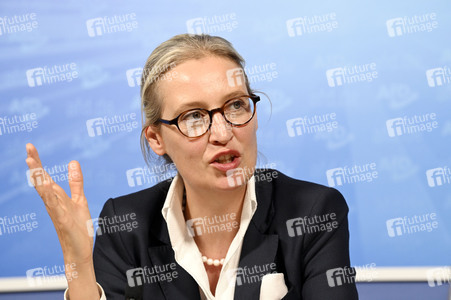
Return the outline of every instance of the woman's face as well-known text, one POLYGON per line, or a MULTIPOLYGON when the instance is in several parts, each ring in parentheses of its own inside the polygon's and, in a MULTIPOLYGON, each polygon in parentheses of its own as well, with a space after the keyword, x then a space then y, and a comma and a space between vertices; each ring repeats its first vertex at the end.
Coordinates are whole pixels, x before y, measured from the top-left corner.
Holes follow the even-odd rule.
MULTIPOLYGON (((211 130, 199 138, 189 138, 181 134, 175 125, 162 124, 156 135, 160 140, 161 148, 155 152, 160 155, 167 153, 175 164, 185 183, 193 187, 207 189, 220 189, 227 190, 235 187, 228 182, 227 171, 231 169, 242 168, 249 173, 255 167, 257 152, 256 131, 258 127, 256 115, 245 127, 231 127, 220 112, 213 114, 211 130), (217 160, 219 154, 225 155, 217 160), (230 163, 230 156, 235 157, 230 163)), ((238 96, 249 95, 242 76, 241 82, 235 78, 234 84, 229 84, 226 71, 240 67, 232 61, 218 56, 208 56, 200 59, 187 61, 177 66, 171 70, 172 74, 177 74, 169 79, 158 81, 158 90, 162 104, 162 119, 170 120, 176 117, 181 113, 192 108, 203 108, 209 110, 222 107, 226 101, 238 96)))

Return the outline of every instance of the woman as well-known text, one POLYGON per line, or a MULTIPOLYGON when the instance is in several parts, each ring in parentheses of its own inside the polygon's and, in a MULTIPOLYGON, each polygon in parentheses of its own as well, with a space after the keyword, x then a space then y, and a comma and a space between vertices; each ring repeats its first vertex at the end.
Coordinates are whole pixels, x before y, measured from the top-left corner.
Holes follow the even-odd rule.
MULTIPOLYGON (((157 47, 147 60, 142 79, 141 92, 144 120, 141 145, 146 153, 150 150, 176 165, 178 172, 172 182, 163 182, 151 188, 107 201, 98 220, 110 220, 134 214, 137 226, 134 230, 103 234, 97 233, 96 243, 92 254, 93 241, 85 225, 91 218, 83 191, 83 181, 79 164, 73 160, 69 165, 71 198, 57 185, 49 180, 44 184, 36 187, 57 230, 66 264, 75 262, 78 278, 73 280, 69 276, 66 298, 81 299, 132 299, 357 299, 353 269, 349 267, 347 205, 340 193, 334 189, 290 178, 274 170, 266 170, 264 176, 272 180, 256 182, 253 173, 256 164, 257 152, 256 133, 258 126, 255 110, 259 97, 253 94, 243 70, 245 62, 229 42, 219 37, 186 34, 176 36, 157 47)), ((34 145, 27 144, 27 163, 30 168, 42 167, 34 145)))

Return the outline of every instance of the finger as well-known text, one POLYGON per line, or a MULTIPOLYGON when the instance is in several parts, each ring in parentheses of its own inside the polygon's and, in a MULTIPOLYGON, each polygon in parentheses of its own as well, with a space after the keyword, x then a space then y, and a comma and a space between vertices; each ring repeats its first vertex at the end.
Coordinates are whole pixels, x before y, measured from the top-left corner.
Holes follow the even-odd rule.
POLYGON ((33 184, 34 186, 39 185, 48 180, 53 181, 51 178, 43 168, 42 165, 39 155, 36 148, 35 148, 33 144, 29 143, 26 144, 27 157, 26 162, 30 170, 30 177, 33 175, 38 178, 29 178, 32 179, 37 179, 35 180, 30 180, 33 184))
POLYGON ((83 186, 83 177, 80 164, 76 161, 71 161, 68 166, 68 170, 69 174, 68 173, 70 192, 71 190, 71 197, 74 202, 78 202, 83 200, 85 199, 84 195, 83 186))
POLYGON ((36 159, 35 158, 30 156, 26 158, 26 162, 29 168, 29 171, 27 172, 28 178, 31 183, 36 189, 40 195, 42 195, 45 188, 51 187, 51 185, 47 185, 44 183, 54 183, 54 182, 50 175, 45 171, 40 162, 36 161, 36 159))
POLYGON ((38 164, 38 165, 42 166, 40 158, 38 152, 36 148, 33 144, 29 143, 26 144, 27 157, 31 157, 35 159, 38 164))
MULTIPOLYGON (((59 201, 56 196, 53 188, 56 184, 48 173, 42 168, 42 164, 39 157, 37 150, 32 143, 26 144, 27 156, 26 162, 29 168, 29 179, 37 191, 46 206, 48 212, 51 217, 54 213, 55 208, 59 206, 59 201)), ((65 194, 63 190, 63 195, 63 198, 65 194)))
POLYGON ((51 189, 51 184, 53 181, 51 177, 33 157, 27 157, 26 162, 30 170, 27 173, 29 182, 34 186, 38 193, 41 197, 44 195, 44 191, 49 188, 51 189))

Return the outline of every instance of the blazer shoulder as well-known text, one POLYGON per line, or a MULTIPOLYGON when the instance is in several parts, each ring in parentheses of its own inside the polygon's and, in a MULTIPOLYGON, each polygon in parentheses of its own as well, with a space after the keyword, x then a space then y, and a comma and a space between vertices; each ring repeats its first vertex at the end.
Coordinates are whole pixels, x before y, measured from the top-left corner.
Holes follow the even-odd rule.
POLYGON ((263 172, 264 176, 257 178, 258 172, 256 178, 257 186, 264 189, 266 184, 266 189, 272 189, 272 197, 275 206, 284 207, 289 210, 290 208, 294 213, 300 210, 304 211, 319 212, 326 210, 347 211, 348 207, 342 194, 334 188, 316 183, 293 178, 277 170, 269 169, 263 172))
POLYGON ((164 204, 172 179, 170 180, 166 180, 155 185, 151 187, 128 194, 108 199, 104 206, 103 211, 110 209, 116 214, 118 214, 133 211, 156 211, 160 212, 164 204))

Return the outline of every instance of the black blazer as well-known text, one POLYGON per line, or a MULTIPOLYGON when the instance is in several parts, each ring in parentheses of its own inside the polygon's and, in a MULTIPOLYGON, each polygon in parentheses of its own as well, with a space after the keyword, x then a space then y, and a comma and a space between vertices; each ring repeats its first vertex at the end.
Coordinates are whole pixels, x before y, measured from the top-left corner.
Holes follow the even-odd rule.
MULTIPOLYGON (((276 264, 277 273, 283 273, 288 292, 284 299, 324 300, 335 299, 351 300, 358 299, 355 283, 354 269, 350 268, 349 251, 349 237, 347 216, 348 208, 343 196, 335 189, 312 183, 291 178, 276 170, 268 170, 259 174, 256 183, 256 194, 258 206, 245 234, 238 268, 276 264), (335 214, 336 228, 327 231, 324 226, 320 227, 318 217, 335 214), (299 222, 290 219, 309 217, 306 221, 313 220, 316 215, 316 221, 310 221, 310 231, 300 226, 299 222), (264 175, 267 180, 260 180, 264 175)), ((104 289, 108 300, 123 299, 165 299, 169 300, 200 299, 199 288, 196 282, 175 260, 174 253, 170 243, 167 226, 161 212, 170 184, 166 181, 147 189, 109 200, 105 204, 100 217, 112 218, 132 213, 136 214, 137 228, 130 231, 119 231, 115 233, 97 233, 93 254, 95 271, 97 281, 104 289), (173 263, 178 276, 171 281, 165 280, 139 285, 135 282, 131 288, 128 284, 126 273, 129 269, 168 265, 173 263)), ((238 284, 238 279, 235 288, 235 299, 259 299, 261 282, 256 280, 252 283, 238 284)))

